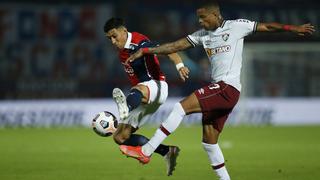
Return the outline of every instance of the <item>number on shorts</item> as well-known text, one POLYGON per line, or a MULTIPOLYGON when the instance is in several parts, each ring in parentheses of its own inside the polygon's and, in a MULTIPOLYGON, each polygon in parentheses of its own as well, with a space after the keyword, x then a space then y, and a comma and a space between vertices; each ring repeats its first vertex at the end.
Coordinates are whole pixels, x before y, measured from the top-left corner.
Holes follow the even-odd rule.
POLYGON ((221 88, 220 87, 220 85, 215 83, 214 84, 210 84, 208 87, 210 90, 215 89, 221 88))

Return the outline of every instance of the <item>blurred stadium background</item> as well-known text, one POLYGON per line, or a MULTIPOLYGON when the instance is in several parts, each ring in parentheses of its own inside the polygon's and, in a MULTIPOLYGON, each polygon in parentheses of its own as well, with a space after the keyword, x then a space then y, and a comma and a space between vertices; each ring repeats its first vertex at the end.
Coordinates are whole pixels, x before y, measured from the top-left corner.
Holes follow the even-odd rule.
MULTIPOLYGON (((117 115, 117 110, 111 99, 111 92, 114 87, 119 87, 128 92, 130 87, 126 75, 118 61, 117 54, 109 42, 105 39, 102 27, 107 19, 113 16, 125 18, 129 31, 136 31, 146 34, 153 40, 160 43, 172 41, 185 36, 199 28, 194 8, 200 1, 192 0, 166 0, 158 1, 136 0, 131 1, 117 0, 91 0, 47 1, 35 0, 13 1, 1 0, 0 5, 0 169, 0 179, 99 179, 103 177, 107 179, 163 179, 165 175, 156 168, 164 166, 157 157, 151 166, 142 168, 132 161, 122 159, 111 139, 100 139, 88 129, 92 117, 100 111, 107 110, 117 115), (126 175, 123 173, 119 166, 131 166, 126 175), (109 166, 114 163, 117 167, 108 170, 109 166)), ((251 0, 228 0, 221 3, 221 10, 225 19, 246 18, 250 20, 294 24, 312 23, 317 30, 312 37, 300 37, 288 33, 266 34, 254 34, 245 40, 242 81, 243 87, 241 100, 231 116, 221 141, 234 179, 311 179, 319 179, 320 175, 319 151, 320 107, 320 35, 319 31, 320 19, 320 2, 312 0, 266 0, 262 2, 251 0)), ((180 82, 174 66, 162 56, 161 67, 167 76, 169 85, 169 100, 150 120, 152 127, 143 131, 151 136, 157 124, 165 117, 174 103, 209 81, 208 60, 202 48, 195 48, 181 53, 191 72, 190 80, 185 83, 180 82)), ((200 114, 195 114, 186 117, 176 136, 169 138, 168 143, 177 143, 186 149, 174 179, 214 179, 200 144, 200 114), (188 157, 198 156, 198 150, 200 155, 197 160, 188 157), (200 163, 199 168, 194 167, 195 162, 200 163)))

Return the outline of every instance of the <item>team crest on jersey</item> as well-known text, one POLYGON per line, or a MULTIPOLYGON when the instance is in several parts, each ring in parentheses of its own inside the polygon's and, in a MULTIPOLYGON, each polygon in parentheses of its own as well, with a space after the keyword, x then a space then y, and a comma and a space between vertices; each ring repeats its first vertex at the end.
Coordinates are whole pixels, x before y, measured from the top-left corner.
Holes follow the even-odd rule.
POLYGON ((132 43, 129 47, 130 50, 135 50, 137 46, 133 45, 132 43))
POLYGON ((227 41, 229 37, 229 34, 227 33, 222 35, 222 39, 225 41, 227 41))

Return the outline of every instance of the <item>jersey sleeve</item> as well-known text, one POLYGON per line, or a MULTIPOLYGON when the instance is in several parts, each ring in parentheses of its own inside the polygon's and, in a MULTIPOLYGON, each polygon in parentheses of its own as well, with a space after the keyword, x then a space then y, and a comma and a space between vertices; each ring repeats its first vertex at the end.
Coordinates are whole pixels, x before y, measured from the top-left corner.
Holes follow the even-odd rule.
POLYGON ((202 38, 204 35, 204 31, 202 30, 201 30, 194 32, 195 33, 189 35, 186 37, 190 44, 194 47, 199 46, 197 45, 202 45, 202 38))
POLYGON ((242 38, 250 34, 255 32, 257 27, 257 22, 248 20, 246 19, 239 19, 235 20, 233 24, 233 28, 235 29, 235 33, 239 35, 240 37, 241 38, 242 38))
POLYGON ((155 42, 145 40, 141 42, 140 42, 138 46, 139 48, 154 47, 159 46, 159 44, 155 42))
POLYGON ((153 42, 149 40, 144 40, 140 42, 139 42, 138 46, 132 51, 133 53, 140 49, 141 48, 148 48, 155 47, 159 46, 159 44, 155 42, 153 42))

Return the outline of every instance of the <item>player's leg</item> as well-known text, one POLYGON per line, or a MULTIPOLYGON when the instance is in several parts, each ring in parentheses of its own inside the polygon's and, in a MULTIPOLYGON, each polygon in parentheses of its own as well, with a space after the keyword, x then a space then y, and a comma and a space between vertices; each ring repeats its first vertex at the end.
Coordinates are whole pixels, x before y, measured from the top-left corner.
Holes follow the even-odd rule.
MULTIPOLYGON (((141 106, 136 109, 132 112, 130 116, 135 116, 133 114, 141 108, 147 108, 140 115, 136 115, 135 117, 142 117, 143 115, 143 118, 136 121, 137 123, 138 121, 137 126, 141 126, 148 119, 146 115, 154 113, 157 109, 158 109, 160 105, 164 103, 167 98, 168 92, 168 86, 166 82, 164 81, 157 81, 153 80, 145 82, 138 84, 148 88, 148 97, 144 97, 143 100, 144 106, 141 106)), ((160 144, 155 150, 155 152, 164 155, 165 160, 167 164, 167 174, 168 176, 172 175, 173 170, 175 169, 177 157, 178 157, 180 149, 176 146, 168 146, 160 144)), ((125 153, 129 151, 126 147, 131 147, 126 145, 125 148, 121 148, 122 147, 124 146, 120 146, 120 147, 121 151, 125 153)), ((145 157, 143 163, 149 162, 148 161, 149 157, 145 157)), ((137 89, 140 89, 141 86, 138 86, 137 89)))
MULTIPOLYGON (((137 129, 128 124, 124 124, 120 123, 118 126, 117 131, 113 134, 113 138, 116 143, 120 145, 139 146, 141 146, 145 144, 149 141, 149 139, 142 135, 138 134, 131 134, 137 130, 137 129)), ((170 147, 166 145, 160 144, 160 146, 154 151, 164 157, 167 155, 170 149, 170 147)))
POLYGON ((161 124, 160 128, 157 129, 156 132, 152 138, 145 145, 141 146, 134 147, 128 146, 124 146, 120 147, 121 151, 127 155, 136 159, 143 163, 147 163, 145 161, 147 158, 149 163, 151 154, 153 153, 165 138, 169 135, 178 127, 186 113, 199 112, 200 112, 201 109, 198 101, 197 98, 193 92, 192 94, 184 99, 179 103, 176 103, 173 108, 166 120, 161 124))
POLYGON ((117 129, 113 135, 113 138, 116 143, 120 145, 122 144, 129 139, 133 131, 134 132, 135 130, 136 129, 129 124, 127 124, 119 123, 117 129))
POLYGON ((137 85, 132 88, 127 96, 127 98, 124 94, 121 89, 117 88, 116 87, 113 91, 113 98, 115 101, 118 107, 120 118, 120 119, 124 119, 128 117, 130 111, 134 110, 136 108, 142 103, 147 103, 147 101, 149 94, 148 88, 146 86, 142 85, 138 84, 140 85, 137 85))
MULTIPOLYGON (((120 120, 125 124, 129 124, 133 127, 139 127, 146 121, 142 120, 146 118, 147 115, 156 111, 162 103, 166 100, 168 92, 168 87, 166 82, 162 81, 158 81, 150 80, 152 81, 147 81, 139 84, 133 87, 131 92, 127 97, 128 106, 130 109, 130 102, 135 105, 134 108, 129 114, 128 118, 124 120, 120 120), (137 103, 138 98, 136 97, 137 91, 142 92, 143 95, 140 101, 145 104, 137 108, 141 102, 137 103)), ((163 156, 167 162, 167 164, 170 169, 174 169, 179 150, 179 148, 175 146, 169 146, 161 144, 155 149, 155 152, 163 156)), ((141 146, 146 143, 149 139, 143 136, 135 134, 133 134, 125 141, 123 141, 123 136, 118 136, 120 143, 124 145, 135 146, 141 146)), ((172 174, 171 170, 168 174, 172 174)), ((124 135, 127 137, 129 135, 124 135)))
POLYGON ((218 176, 220 180, 229 180, 230 178, 224 163, 224 157, 218 143, 219 134, 220 134, 229 115, 236 104, 239 97, 239 93, 236 89, 231 86, 222 83, 210 85, 204 89, 204 92, 210 91, 207 95, 205 92, 203 96, 201 92, 198 95, 202 109, 202 114, 203 136, 202 143, 204 148, 208 155, 211 166, 218 176))
MULTIPOLYGON (((225 166, 225 162, 223 154, 219 146, 218 141, 219 136, 221 129, 217 130, 217 125, 209 124, 203 124, 203 135, 202 144, 204 149, 207 153, 210 163, 217 176, 218 176, 220 180, 230 180, 230 177, 227 170, 225 166)), ((224 122, 227 117, 228 116, 224 116, 219 119, 215 119, 214 121, 216 121, 213 123, 220 123, 220 127, 222 122, 223 124, 224 122)))
MULTIPOLYGON (((135 146, 142 146, 148 142, 149 140, 148 138, 140 134, 131 134, 130 138, 129 138, 122 143, 122 145, 135 146)), ((170 156, 173 156, 171 155, 179 152, 173 152, 175 151, 179 151, 179 148, 178 148, 174 146, 170 146, 162 144, 160 144, 154 152, 164 157, 165 158, 170 159, 169 155, 170 156)))
POLYGON ((183 118, 186 114, 189 114, 195 112, 200 112, 201 110, 198 100, 194 93, 193 93, 187 97, 180 102, 175 104, 172 110, 169 115, 156 131, 156 132, 152 138, 148 141, 148 143, 143 146, 142 147, 142 152, 147 156, 151 156, 151 155, 161 142, 168 136, 176 130, 176 129, 180 124, 183 118))

